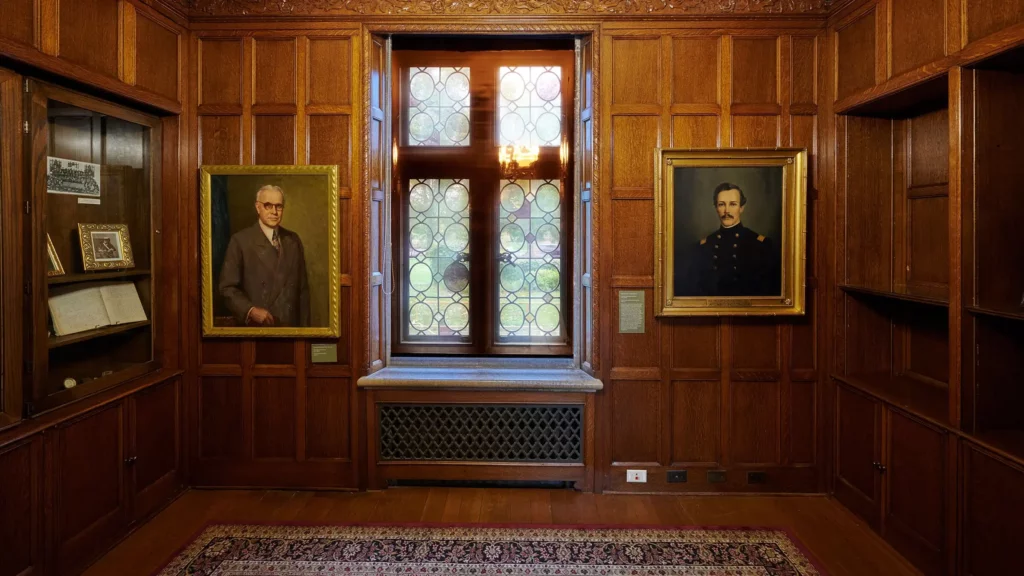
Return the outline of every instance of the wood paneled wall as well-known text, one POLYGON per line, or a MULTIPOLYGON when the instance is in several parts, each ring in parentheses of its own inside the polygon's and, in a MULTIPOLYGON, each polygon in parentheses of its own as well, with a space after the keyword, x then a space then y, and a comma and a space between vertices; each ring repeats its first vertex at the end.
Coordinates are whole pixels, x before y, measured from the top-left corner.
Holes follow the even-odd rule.
POLYGON ((819 442, 823 416, 818 339, 820 294, 817 278, 822 239, 815 231, 821 219, 817 194, 818 94, 824 55, 823 34, 814 27, 778 28, 776 23, 762 22, 755 27, 723 25, 712 29, 681 25, 661 28, 608 25, 602 29, 602 159, 604 190, 598 191, 605 203, 599 223, 604 284, 602 308, 610 311, 602 323, 605 392, 599 396, 601 464, 605 489, 628 490, 638 486, 625 484, 625 468, 648 468, 647 490, 727 490, 814 491, 820 489, 824 446, 819 442), (654 149, 660 146, 705 148, 793 146, 807 148, 810 154, 807 261, 808 315, 789 319, 658 319, 653 316, 654 254, 653 245, 654 149), (643 290, 647 309, 644 334, 617 333, 618 295, 622 290, 643 290), (666 484, 667 469, 690 469, 687 484, 666 484), (708 485, 705 470, 727 470, 725 484, 708 485), (748 485, 745 470, 767 471, 766 484, 748 485))
POLYGON ((0 54, 164 111, 174 113, 180 112, 183 93, 182 69, 187 21, 185 15, 157 2, 138 0, 4 0, 0 20, 0 54))
MULTIPOLYGON (((199 301, 193 297, 182 318, 188 329, 187 353, 191 367, 188 387, 189 449, 192 481, 195 485, 357 487, 357 437, 352 416, 357 413, 355 386, 358 347, 365 329, 357 308, 353 279, 362 257, 354 252, 364 229, 358 171, 361 143, 360 27, 342 26, 299 31, 229 30, 196 30, 191 43, 191 88, 196 102, 191 166, 235 164, 251 165, 334 164, 340 166, 341 262, 341 337, 334 340, 203 339, 199 323, 199 301), (311 364, 309 347, 314 343, 337 344, 338 363, 311 364)), ((188 269, 190 293, 197 297, 201 288, 197 258, 188 269)), ((198 256, 198 221, 193 219, 188 253, 198 256)), ((190 182, 191 206, 197 206, 197 181, 190 182)))

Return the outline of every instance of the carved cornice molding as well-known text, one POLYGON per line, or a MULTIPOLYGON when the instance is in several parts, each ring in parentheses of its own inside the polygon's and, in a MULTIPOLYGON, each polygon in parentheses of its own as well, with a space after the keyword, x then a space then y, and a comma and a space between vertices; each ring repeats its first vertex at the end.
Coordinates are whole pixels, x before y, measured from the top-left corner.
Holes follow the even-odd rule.
POLYGON ((826 15, 835 0, 463 0, 180 0, 169 0, 188 3, 192 16, 397 16, 556 16, 560 15, 579 16, 712 15, 826 15))

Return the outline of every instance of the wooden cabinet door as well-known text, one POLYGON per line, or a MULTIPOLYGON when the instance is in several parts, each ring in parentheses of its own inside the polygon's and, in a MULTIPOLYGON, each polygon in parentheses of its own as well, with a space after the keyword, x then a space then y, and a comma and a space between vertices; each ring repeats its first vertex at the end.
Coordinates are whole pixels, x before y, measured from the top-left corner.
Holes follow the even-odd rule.
POLYGON ((880 528, 881 502, 881 474, 877 466, 881 461, 881 407, 878 402, 844 386, 837 387, 836 481, 835 486, 835 497, 850 510, 865 520, 876 530, 880 528))
POLYGON ((998 576, 1021 573, 1020 553, 1024 531, 1024 471, 986 453, 981 451, 969 444, 965 444, 963 463, 963 489, 964 515, 962 525, 963 551, 963 573, 967 576, 998 576))
POLYGON ((43 559, 41 553, 41 475, 42 463, 41 436, 37 436, 0 449, 0 576, 27 576, 46 573, 41 564, 43 559))
POLYGON ((945 432, 895 411, 889 411, 887 431, 887 461, 883 476, 886 488, 883 522, 883 535, 895 548, 927 575, 946 573, 947 503, 951 489, 949 485, 947 436, 945 432))
POLYGON ((129 437, 128 477, 133 495, 132 521, 143 520, 174 496, 181 488, 179 437, 180 407, 180 384, 178 378, 142 391, 132 396, 129 405, 132 432, 129 437))
POLYGON ((123 440, 125 431, 125 411, 123 402, 117 402, 60 425, 52 433, 54 535, 56 546, 57 572, 62 574, 75 572, 105 552, 124 533, 127 517, 127 501, 124 483, 125 453, 123 440))

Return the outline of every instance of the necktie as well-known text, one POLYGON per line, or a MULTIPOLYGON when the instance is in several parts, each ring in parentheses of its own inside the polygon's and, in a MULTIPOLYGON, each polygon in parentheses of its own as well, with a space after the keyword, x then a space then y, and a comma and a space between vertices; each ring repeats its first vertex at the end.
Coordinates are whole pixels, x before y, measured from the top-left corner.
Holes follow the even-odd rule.
POLYGON ((271 243, 276 250, 280 251, 280 242, 278 238, 278 231, 275 229, 273 232, 271 243))

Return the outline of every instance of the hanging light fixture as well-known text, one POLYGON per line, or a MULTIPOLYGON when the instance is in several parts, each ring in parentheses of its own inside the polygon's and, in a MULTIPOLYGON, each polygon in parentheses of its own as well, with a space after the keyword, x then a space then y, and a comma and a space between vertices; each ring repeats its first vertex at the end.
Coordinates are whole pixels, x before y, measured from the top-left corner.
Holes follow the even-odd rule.
POLYGON ((528 175, 529 168, 536 162, 539 156, 539 147, 535 146, 529 147, 523 144, 518 145, 511 144, 498 148, 501 175, 503 179, 510 180, 515 180, 528 175))

